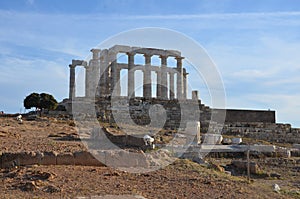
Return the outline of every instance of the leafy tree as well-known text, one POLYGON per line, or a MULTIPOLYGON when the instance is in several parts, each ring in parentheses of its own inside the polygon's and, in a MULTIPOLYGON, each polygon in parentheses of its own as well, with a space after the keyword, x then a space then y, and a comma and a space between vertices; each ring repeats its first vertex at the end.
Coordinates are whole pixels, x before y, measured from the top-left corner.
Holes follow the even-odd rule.
POLYGON ((53 110, 57 107, 57 103, 56 99, 51 95, 46 93, 37 94, 39 93, 31 93, 31 94, 27 96, 24 100, 24 106, 27 110, 28 109, 35 107, 37 109, 44 109, 53 110))
POLYGON ((57 102, 56 100, 52 95, 44 93, 41 93, 40 96, 40 107, 44 109, 53 110, 57 107, 57 102))
POLYGON ((38 108, 40 108, 40 97, 38 93, 31 93, 31 94, 27 96, 24 100, 24 106, 26 109, 30 109, 34 107, 37 109, 38 108))

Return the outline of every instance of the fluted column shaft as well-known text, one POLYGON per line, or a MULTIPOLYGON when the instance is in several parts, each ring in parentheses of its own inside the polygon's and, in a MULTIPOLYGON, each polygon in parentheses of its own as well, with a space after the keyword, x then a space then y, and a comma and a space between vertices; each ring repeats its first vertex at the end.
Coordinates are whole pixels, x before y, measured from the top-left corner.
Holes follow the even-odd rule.
POLYGON ((132 53, 127 53, 128 57, 128 97, 135 97, 135 82, 134 71, 135 73, 134 68, 134 55, 136 54, 132 53))
POLYGON ((188 91, 187 82, 188 72, 187 74, 184 68, 183 79, 183 99, 187 99, 187 95, 188 91))
POLYGON ((183 97, 183 74, 182 61, 183 57, 177 57, 175 58, 177 61, 177 72, 178 70, 177 77, 177 99, 182 99, 183 97))
POLYGON ((98 90, 96 90, 100 79, 100 49, 91 49, 92 55, 93 53, 92 58, 89 63, 89 66, 85 66, 86 70, 86 88, 85 93, 86 97, 98 96, 100 95, 100 91, 98 90))
POLYGON ((145 59, 145 69, 143 71, 143 97, 147 98, 151 98, 152 96, 152 88, 151 75, 151 71, 149 67, 150 67, 151 63, 151 55, 144 54, 146 55, 144 55, 145 59))
POLYGON ((110 78, 110 93, 112 96, 113 92, 115 96, 120 96, 120 81, 118 79, 117 62, 117 53, 113 51, 111 51, 107 54, 109 54, 109 62, 111 63, 110 66, 110 73, 111 71, 110 78))
POLYGON ((75 98, 75 89, 76 91, 75 82, 75 67, 77 67, 70 64, 69 66, 70 70, 70 76, 69 91, 69 99, 71 100, 75 98))
POLYGON ((170 93, 170 98, 171 100, 175 98, 174 92, 175 92, 174 77, 174 73, 172 72, 169 73, 170 79, 170 89, 169 87, 170 93))
POLYGON ((92 75, 92 71, 90 66, 85 66, 85 96, 87 97, 91 97, 92 93, 91 95, 91 87, 92 75))
POLYGON ((168 99, 168 85, 167 70, 166 72, 167 66, 167 56, 160 56, 161 60, 161 98, 164 99, 168 99))
POLYGON ((100 76, 101 74, 100 81, 100 94, 102 97, 108 95, 109 93, 109 80, 108 82, 109 75, 108 58, 108 51, 109 50, 105 49, 101 51, 100 62, 100 76))
POLYGON ((157 78, 157 83, 156 94, 156 98, 159 99, 161 98, 161 72, 159 69, 157 72, 156 70, 157 78))

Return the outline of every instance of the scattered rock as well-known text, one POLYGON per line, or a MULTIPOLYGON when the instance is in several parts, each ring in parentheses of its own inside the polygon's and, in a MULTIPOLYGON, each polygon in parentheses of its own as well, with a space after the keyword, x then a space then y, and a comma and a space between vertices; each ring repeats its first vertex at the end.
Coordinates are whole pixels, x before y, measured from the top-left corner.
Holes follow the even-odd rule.
POLYGON ((29 177, 30 180, 50 180, 54 178, 55 176, 55 174, 53 173, 38 171, 36 172, 34 172, 32 176, 29 177))
POLYGON ((210 163, 210 167, 215 170, 219 172, 220 172, 224 173, 225 171, 225 170, 222 166, 215 164, 212 163, 211 165, 210 163))
POLYGON ((34 181, 30 181, 28 182, 27 182, 22 185, 21 185, 20 189, 23 191, 33 191, 37 189, 38 189, 38 188, 34 181))
POLYGON ((115 171, 116 172, 112 172, 103 174, 105 176, 120 176, 121 174, 120 173, 115 171))
POLYGON ((53 185, 47 185, 49 186, 45 186, 43 189, 44 192, 51 193, 59 192, 62 190, 60 188, 53 185))
POLYGON ((227 174, 231 176, 233 174, 229 171, 225 171, 225 174, 227 174))
POLYGON ((232 142, 233 141, 229 138, 225 138, 222 140, 222 144, 226 145, 230 145, 232 142))
MULTIPOLYGON (((239 160, 233 160, 231 164, 238 170, 240 170, 244 172, 245 171, 247 171, 247 161, 239 160)), ((260 170, 258 164, 254 162, 250 162, 250 173, 255 174, 259 174, 260 170)))
POLYGON ((280 193, 278 192, 280 192, 280 188, 278 184, 274 184, 273 187, 274 192, 280 193))
POLYGON ((276 173, 272 173, 271 172, 270 177, 279 179, 281 176, 281 174, 276 173))
POLYGON ((237 145, 242 143, 242 138, 233 138, 231 139, 232 143, 232 144, 237 145))

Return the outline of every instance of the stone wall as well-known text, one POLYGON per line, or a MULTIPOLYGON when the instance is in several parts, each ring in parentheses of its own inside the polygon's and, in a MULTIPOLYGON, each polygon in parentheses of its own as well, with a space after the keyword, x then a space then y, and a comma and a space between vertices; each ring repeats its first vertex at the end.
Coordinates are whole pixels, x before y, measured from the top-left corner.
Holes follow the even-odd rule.
MULTIPOLYGON (((137 125, 147 125, 151 122, 149 114, 149 110, 152 105, 161 105, 166 111, 167 118, 164 128, 169 129, 177 129, 181 123, 183 128, 187 120, 196 120, 201 122, 201 128, 202 132, 206 132, 209 124, 211 124, 211 117, 213 112, 217 114, 226 111, 225 123, 260 123, 275 123, 275 111, 254 110, 222 109, 213 109, 201 103, 201 100, 190 99, 179 101, 177 99, 169 100, 155 99, 157 98, 148 99, 140 97, 133 98, 128 102, 128 97, 116 97, 112 101, 110 97, 99 97, 94 101, 87 98, 76 98, 74 104, 81 107, 83 113, 97 114, 101 121, 114 123, 115 121, 114 116, 118 116, 118 122, 127 121, 131 118, 137 125), (91 104, 96 104, 95 106, 91 106, 91 104)), ((64 99, 63 105, 65 105, 68 113, 72 114, 72 105, 70 101, 64 99)), ((157 106, 155 112, 159 115, 163 115, 163 109, 157 106), (158 112, 162 111, 161 114, 158 112)))
MULTIPOLYGON (((265 110, 267 111, 261 110, 246 110, 230 109, 226 109, 226 117, 225 122, 233 122, 231 123, 238 122, 249 122, 247 123, 254 122, 273 123, 275 123, 275 111, 265 110)), ((215 112, 224 111, 223 109, 213 109, 211 110, 215 112)))
POLYGON ((159 124, 163 121, 166 121, 163 127, 166 129, 178 129, 181 123, 184 128, 187 121, 200 121, 200 101, 193 100, 189 100, 179 101, 175 99, 173 100, 163 100, 154 98, 150 99, 140 98, 134 98, 128 101, 128 97, 119 97, 112 102, 106 98, 99 98, 96 102, 96 111, 99 117, 103 121, 116 123, 126 123, 132 120, 135 124, 142 125, 148 125, 152 122, 159 124), (165 119, 164 114, 166 117, 165 119))
POLYGON ((71 153, 64 153, 60 154, 55 152, 31 152, 9 153, 0 153, 0 168, 12 168, 16 166, 36 165, 69 165, 92 166, 120 166, 124 167, 149 166, 144 153, 143 152, 135 153, 134 154, 123 150, 105 150, 101 151, 97 151, 95 152, 97 159, 90 153, 86 151, 82 151, 71 153))
POLYGON ((292 128, 290 124, 286 124, 264 123, 260 122, 246 123, 236 122, 234 123, 225 123, 224 128, 223 126, 222 134, 227 135, 239 136, 244 137, 252 138, 261 140, 265 140, 270 142, 289 143, 300 143, 300 129, 292 128))

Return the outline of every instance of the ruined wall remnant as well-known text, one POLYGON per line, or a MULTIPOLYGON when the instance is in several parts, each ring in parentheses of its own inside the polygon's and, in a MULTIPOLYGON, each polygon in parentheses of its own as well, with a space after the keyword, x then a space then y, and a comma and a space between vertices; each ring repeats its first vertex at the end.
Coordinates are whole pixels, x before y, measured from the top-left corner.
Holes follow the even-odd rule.
MULTIPOLYGON (((225 122, 250 122, 248 123, 254 122, 271 123, 275 123, 275 111, 267 110, 242 110, 230 109, 226 109, 226 117, 225 122)), ((213 111, 218 111, 221 109, 213 109, 213 111)))

